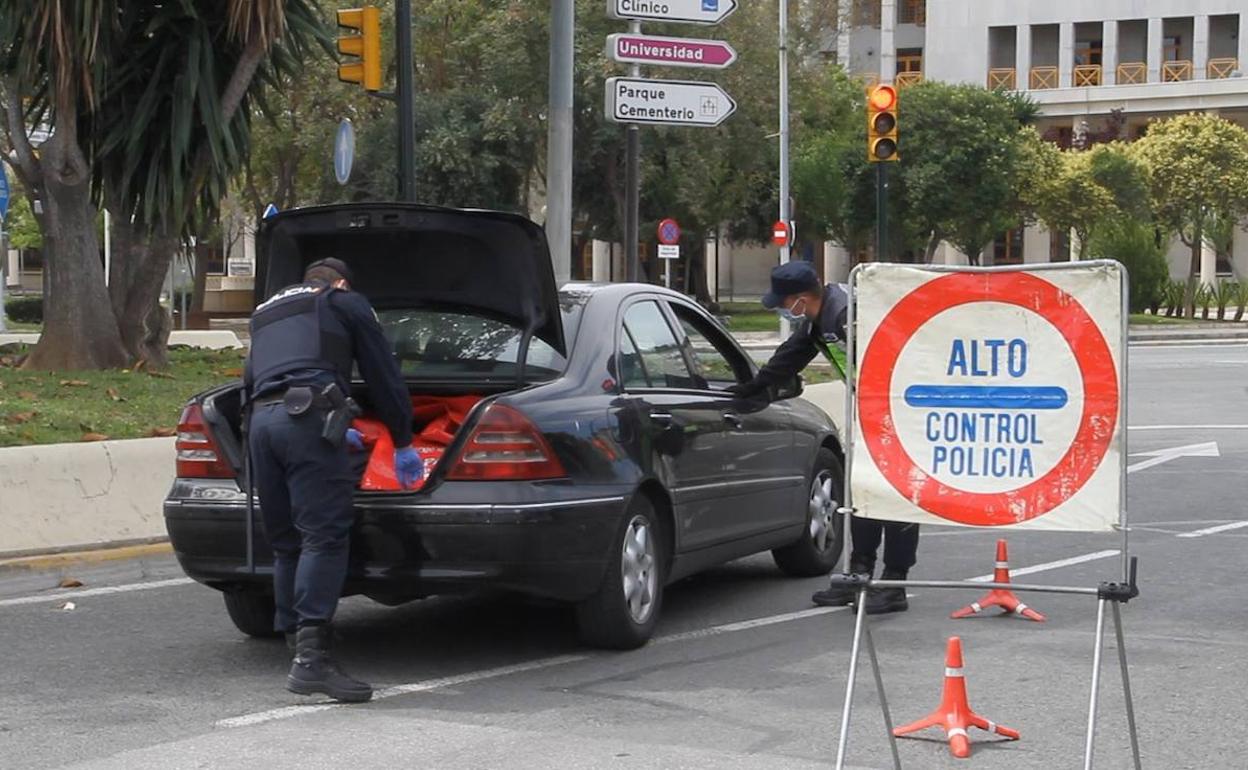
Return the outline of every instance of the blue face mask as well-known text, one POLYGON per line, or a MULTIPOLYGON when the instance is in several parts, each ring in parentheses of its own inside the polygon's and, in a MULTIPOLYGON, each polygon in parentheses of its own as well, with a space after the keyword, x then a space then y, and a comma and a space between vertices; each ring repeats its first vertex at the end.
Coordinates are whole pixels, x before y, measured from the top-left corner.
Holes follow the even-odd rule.
POLYGON ((797 322, 805 319, 804 309, 805 310, 804 304, 801 312, 797 312, 797 308, 799 304, 803 304, 806 300, 802 299, 794 303, 791 308, 780 307, 777 311, 781 318, 791 322, 797 322))

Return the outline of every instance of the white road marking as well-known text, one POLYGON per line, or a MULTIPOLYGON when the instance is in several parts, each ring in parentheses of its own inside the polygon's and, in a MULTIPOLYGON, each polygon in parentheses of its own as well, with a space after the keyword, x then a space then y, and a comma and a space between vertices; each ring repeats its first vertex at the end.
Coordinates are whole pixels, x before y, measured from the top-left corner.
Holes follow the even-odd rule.
MULTIPOLYGON (((591 655, 563 655, 507 666, 389 687, 374 692, 373 701, 449 687, 453 687, 524 672, 538 670, 586 660, 591 655)), ((346 705, 335 702, 325 702, 309 705, 291 706, 219 720, 214 727, 223 728, 245 727, 338 708, 346 705)))
POLYGON ((1216 441, 1152 451, 1132 453, 1132 456, 1141 456, 1150 458, 1128 466, 1126 470, 1128 474, 1156 466, 1183 457, 1220 457, 1220 452, 1216 441))
POLYGON ((1211 424, 1197 425, 1179 425, 1175 424, 1167 425, 1141 425, 1129 426, 1127 430, 1138 431, 1188 430, 1248 430, 1248 424, 1223 424, 1215 425, 1211 424))
MULTIPOLYGON (((1102 559, 1118 556, 1122 551, 1115 549, 1109 549, 1083 555, 1011 570, 1011 577, 1015 577, 1042 572, 1102 559)), ((969 578, 969 582, 991 582, 994 577, 993 573, 969 578)))
POLYGON ((35 604, 61 602, 67 600, 164 588, 190 584, 195 582, 189 578, 174 578, 163 580, 101 587, 47 594, 20 597, 0 600, 0 607, 30 605, 35 604))
MULTIPOLYGON (((467 684, 584 661, 594 656, 589 654, 556 656, 508 666, 383 688, 375 692, 373 701, 467 684)), ((650 644, 659 645, 704 638, 805 619, 848 610, 850 607, 817 607, 810 609, 719 625, 656 638, 650 644)), ((220 720, 215 723, 216 728, 238 728, 315 713, 341 707, 346 704, 322 702, 303 706, 289 706, 220 720)))
POLYGON ((1239 521, 1235 522, 1184 533, 1178 534, 1177 537, 1182 538, 1195 538, 1227 531, 1241 528, 1248 527, 1248 521, 1239 521))

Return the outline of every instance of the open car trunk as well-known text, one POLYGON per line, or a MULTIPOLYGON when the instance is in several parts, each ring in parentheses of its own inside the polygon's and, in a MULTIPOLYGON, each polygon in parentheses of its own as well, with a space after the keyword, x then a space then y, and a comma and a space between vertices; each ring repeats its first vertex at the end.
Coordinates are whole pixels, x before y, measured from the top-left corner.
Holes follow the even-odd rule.
MULTIPOLYGON (((257 236, 256 304, 301 279, 307 266, 328 256, 344 260, 353 272, 352 289, 367 296, 392 343, 413 398, 415 447, 426 461, 426 479, 447 453, 479 401, 559 374, 565 365, 566 348, 563 318, 544 230, 523 216, 499 212, 461 210, 402 203, 360 203, 304 208, 279 213, 263 221, 257 236)), ((370 451, 358 455, 362 490, 395 491, 393 447, 387 430, 370 413, 366 388, 357 379, 351 390, 365 412, 355 426, 365 435, 370 451)), ((213 390, 204 396, 204 414, 223 451, 240 476, 243 460, 241 433, 241 386, 213 390)))

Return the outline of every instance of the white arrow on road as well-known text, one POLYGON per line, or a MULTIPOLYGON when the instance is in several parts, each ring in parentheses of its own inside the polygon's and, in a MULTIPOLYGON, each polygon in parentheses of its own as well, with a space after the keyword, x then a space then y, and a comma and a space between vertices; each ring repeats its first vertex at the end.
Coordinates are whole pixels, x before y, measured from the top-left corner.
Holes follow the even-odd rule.
POLYGON ((1183 457, 1220 457, 1220 452, 1216 442, 1209 442, 1196 444, 1148 452, 1134 453, 1130 456, 1148 457, 1148 459, 1138 462, 1127 467, 1127 473, 1132 473, 1156 466, 1183 457))

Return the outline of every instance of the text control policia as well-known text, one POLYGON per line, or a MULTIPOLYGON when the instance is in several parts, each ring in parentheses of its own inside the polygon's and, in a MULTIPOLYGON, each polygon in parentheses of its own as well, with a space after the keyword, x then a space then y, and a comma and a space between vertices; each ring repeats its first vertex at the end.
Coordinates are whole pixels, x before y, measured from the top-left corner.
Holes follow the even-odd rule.
MULTIPOLYGON (((930 473, 970 477, 981 476, 1021 478, 1034 478, 1036 474, 1032 448, 1042 444, 1036 411, 1064 407, 1068 400, 1064 388, 1002 384, 949 386, 916 384, 907 388, 904 395, 907 405, 915 408, 940 407, 927 412, 924 417, 924 436, 931 445, 930 473)), ((1027 374, 1028 344, 1024 339, 959 339, 952 340, 945 376, 987 380, 999 383, 1001 379, 1019 379, 1027 374)))

